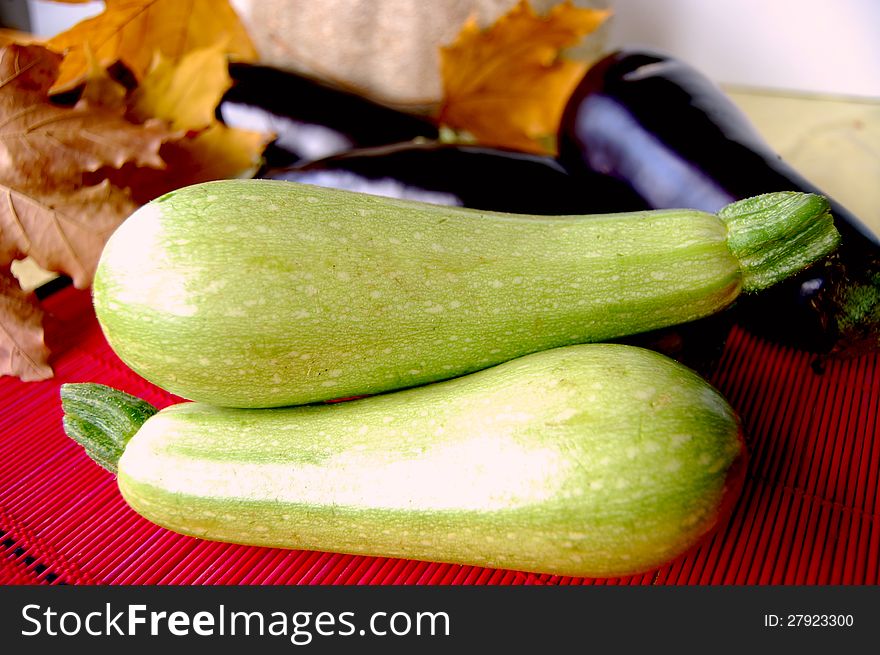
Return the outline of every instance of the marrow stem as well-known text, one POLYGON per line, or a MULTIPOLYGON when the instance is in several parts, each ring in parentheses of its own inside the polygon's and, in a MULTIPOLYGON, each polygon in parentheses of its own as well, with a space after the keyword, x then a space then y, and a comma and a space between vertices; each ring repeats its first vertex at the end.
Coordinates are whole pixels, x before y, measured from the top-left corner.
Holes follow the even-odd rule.
POLYGON ((728 227, 728 248, 740 263, 743 274, 743 291, 754 292, 770 287, 834 251, 840 242, 840 235, 834 225, 828 201, 822 196, 797 192, 777 192, 752 197, 729 204, 718 212, 718 216, 728 227))
POLYGON ((156 407, 144 400, 105 385, 93 383, 68 383, 61 386, 60 394, 63 413, 63 427, 67 435, 82 446, 91 459, 112 473, 116 474, 118 461, 128 442, 138 431, 147 419, 158 412, 156 407))

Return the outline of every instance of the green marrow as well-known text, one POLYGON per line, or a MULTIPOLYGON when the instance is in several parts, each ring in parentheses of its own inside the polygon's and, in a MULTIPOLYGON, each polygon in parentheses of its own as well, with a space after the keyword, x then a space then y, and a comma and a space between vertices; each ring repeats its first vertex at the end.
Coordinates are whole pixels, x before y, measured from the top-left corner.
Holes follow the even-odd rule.
POLYGON ((102 255, 94 282, 94 307, 108 341, 122 360, 145 378, 184 398, 225 406, 266 408, 383 392, 458 376, 533 352, 578 343, 597 342, 693 320, 729 306, 740 292, 763 288, 833 250, 839 239, 823 198, 810 194, 778 193, 738 202, 715 215, 685 209, 575 217, 519 216, 404 201, 281 181, 231 180, 191 186, 161 197, 138 210, 112 235, 102 255))
POLYGON ((268 409, 221 408, 199 403, 176 404, 145 419, 141 400, 96 384, 69 384, 62 387, 65 430, 103 464, 118 472, 118 486, 127 503, 147 519, 175 531, 206 539, 255 545, 420 559, 575 576, 612 576, 642 572, 658 567, 691 548, 726 515, 740 491, 745 453, 738 419, 722 396, 691 370, 653 351, 617 344, 575 345, 536 353, 470 375, 417 388, 340 403, 268 409))

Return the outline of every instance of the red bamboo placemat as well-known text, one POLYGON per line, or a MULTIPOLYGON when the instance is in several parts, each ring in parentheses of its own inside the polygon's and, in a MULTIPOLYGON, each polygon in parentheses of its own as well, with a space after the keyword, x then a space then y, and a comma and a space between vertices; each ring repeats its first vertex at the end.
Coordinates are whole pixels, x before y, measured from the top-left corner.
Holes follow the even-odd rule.
POLYGON ((8 377, 0 378, 0 584, 880 584, 880 354, 828 363, 822 375, 812 371, 810 354, 778 347, 734 327, 717 372, 711 380, 742 416, 751 460, 744 489, 732 517, 698 548, 661 569, 644 575, 606 580, 572 578, 424 562, 219 544, 178 535, 148 523, 127 507, 117 491, 114 477, 95 465, 62 431, 58 393, 61 382, 102 382, 140 396, 161 407, 178 400, 135 375, 109 349, 92 314, 88 292, 66 288, 44 300, 48 316, 47 339, 54 351, 55 379, 25 384, 8 377))

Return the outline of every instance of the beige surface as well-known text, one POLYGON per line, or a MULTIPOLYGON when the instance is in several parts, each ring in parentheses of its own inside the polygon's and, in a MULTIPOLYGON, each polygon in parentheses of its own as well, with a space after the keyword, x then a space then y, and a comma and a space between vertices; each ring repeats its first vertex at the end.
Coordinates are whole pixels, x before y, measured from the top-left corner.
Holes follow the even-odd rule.
POLYGON ((765 138, 785 160, 821 189, 844 205, 880 235, 880 100, 852 100, 814 96, 791 96, 741 89, 727 89, 734 101, 742 108, 765 138))

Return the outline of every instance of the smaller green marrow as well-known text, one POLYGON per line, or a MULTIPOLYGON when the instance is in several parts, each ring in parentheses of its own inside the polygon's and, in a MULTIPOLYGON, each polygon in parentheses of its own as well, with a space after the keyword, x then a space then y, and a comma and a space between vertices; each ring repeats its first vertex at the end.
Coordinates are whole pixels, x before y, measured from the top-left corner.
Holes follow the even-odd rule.
POLYGON ((111 347, 125 363, 151 382, 186 399, 233 407, 274 407, 373 394, 455 377, 534 352, 562 346, 609 340, 695 320, 727 308, 740 293, 764 289, 834 250, 839 238, 823 197, 800 193, 776 193, 736 202, 716 215, 692 210, 663 210, 589 216, 531 216, 495 213, 391 199, 288 182, 265 180, 226 180, 182 188, 141 207, 110 237, 97 267, 93 297, 96 314, 111 347))
POLYGON ((176 404, 152 415, 138 398, 95 384, 65 384, 61 391, 65 429, 102 465, 117 472, 120 492, 131 507, 152 522, 181 533, 224 542, 429 560, 575 576, 605 577, 644 572, 665 564, 694 546, 725 517, 738 496, 744 473, 745 450, 737 417, 720 394, 689 369, 653 351, 617 344, 573 345, 533 354, 457 379, 342 403, 267 409, 222 408, 199 403, 176 404))

